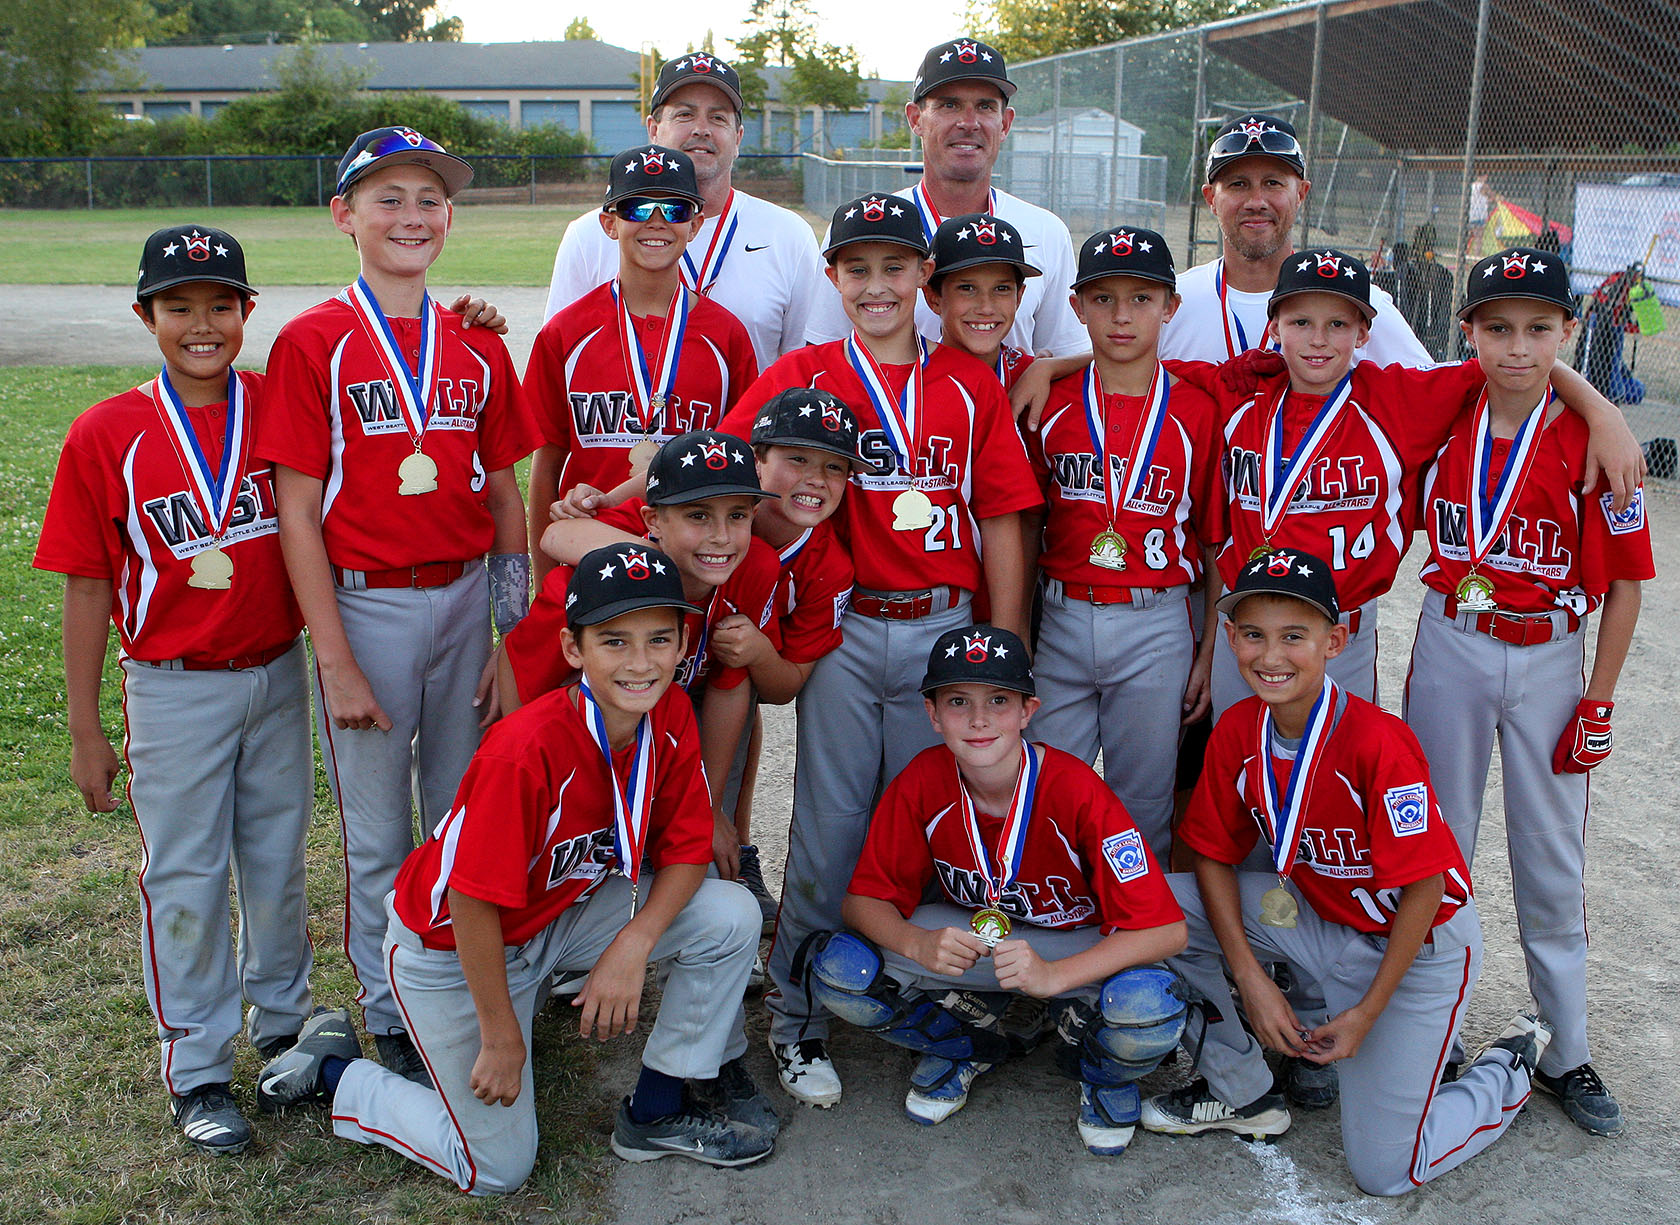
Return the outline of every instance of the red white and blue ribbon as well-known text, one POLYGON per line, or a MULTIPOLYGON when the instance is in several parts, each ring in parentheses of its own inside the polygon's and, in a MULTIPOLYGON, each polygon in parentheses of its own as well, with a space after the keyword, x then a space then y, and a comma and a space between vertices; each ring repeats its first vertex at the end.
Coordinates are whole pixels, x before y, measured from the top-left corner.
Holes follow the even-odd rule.
POLYGON ((815 526, 806 529, 795 539, 777 551, 782 571, 786 572, 800 553, 806 548, 815 530, 815 526))
POLYGON ((918 359, 906 384, 902 399, 892 391, 885 374, 871 353, 854 332, 844 343, 849 363, 863 385, 899 467, 907 475, 914 475, 914 457, 918 454, 917 435, 918 408, 923 398, 924 368, 928 359, 928 348, 925 338, 917 336, 918 359))
POLYGON ((726 259, 732 248, 739 220, 733 213, 734 193, 731 187, 722 213, 717 219, 712 239, 700 263, 696 265, 693 258, 693 247, 686 249, 682 257, 682 272, 689 287, 703 296, 708 296, 721 273, 726 259))
POLYGON ((418 449, 424 437, 437 378, 441 346, 441 324, 439 310, 427 294, 423 293, 420 310, 420 341, 417 370, 411 370, 398 345, 388 319, 364 278, 360 277, 346 291, 347 299, 386 370, 395 390, 410 438, 418 449))
POLYGON ((621 779, 615 767, 604 715, 585 678, 579 678, 579 689, 586 729, 605 759, 612 788, 614 812, 613 847, 620 871, 631 883, 633 911, 642 862, 653 791, 654 767, 654 739, 650 717, 644 714, 638 722, 635 732, 635 748, 627 779, 621 779))
MULTIPOLYGON (((717 604, 721 596, 721 588, 714 588, 702 620, 695 651, 690 657, 692 665, 683 684, 684 692, 690 692, 698 679, 705 664, 709 641, 710 630, 716 617, 717 604)), ((735 611, 725 600, 726 614, 735 611)))
POLYGON ((1281 793, 1272 764, 1272 748, 1275 735, 1270 706, 1263 706, 1259 719, 1259 762, 1261 782, 1257 799, 1264 830, 1271 844, 1274 867, 1279 877, 1288 877, 1299 847, 1301 828, 1318 767, 1323 757, 1333 724, 1338 695, 1338 688, 1326 676, 1321 690, 1309 712, 1300 745, 1281 793))
POLYGON ((659 346, 659 365, 651 368, 616 279, 610 285, 615 305, 621 351, 644 433, 654 433, 663 423, 664 407, 668 405, 677 375, 690 307, 689 291, 679 283, 668 305, 659 346))
MULTIPOLYGON (((928 198, 922 183, 918 183, 912 187, 910 197, 918 213, 926 240, 931 245, 936 232, 944 219, 928 198)), ((988 191, 987 207, 984 211, 995 216, 997 212, 997 201, 995 188, 988 191)))
POLYGON ((1267 420, 1261 468, 1263 535, 1268 542, 1280 523, 1294 495, 1303 483, 1334 429, 1342 407, 1351 399, 1351 370, 1340 381, 1326 398, 1296 446, 1286 456, 1284 446, 1284 404, 1288 395, 1287 386, 1280 392, 1267 420))
POLYGON ((239 481, 248 459, 249 436, 243 384, 231 367, 227 374, 227 424, 218 469, 213 473, 188 415, 164 368, 153 383, 153 402, 161 418, 212 539, 218 539, 225 533, 232 517, 239 481))
POLYGON ((1546 415, 1552 401, 1552 388, 1548 385, 1540 403, 1530 412, 1516 432, 1489 497, 1488 481, 1495 441, 1485 387, 1474 410, 1474 447, 1471 458, 1470 487, 1466 501, 1471 568, 1475 569, 1487 557, 1503 534, 1535 460, 1546 415))
POLYGON ((1105 506, 1110 527, 1114 523, 1119 508, 1150 510, 1148 506, 1138 500, 1146 487, 1153 457, 1166 417, 1169 400, 1168 378, 1161 364, 1156 363, 1143 411, 1135 428, 1124 473, 1124 495, 1111 469, 1106 447, 1107 435, 1106 398, 1094 361, 1087 369, 1083 397, 1086 423, 1092 443, 1096 469, 1102 474, 1105 506))
MULTIPOLYGON (((1265 345, 1250 345, 1240 318, 1228 303, 1228 292, 1224 272, 1224 261, 1222 257, 1215 265, 1215 278, 1228 358, 1233 358, 1253 347, 1265 349, 1265 345)), ((1274 351, 1281 346, 1274 343, 1271 347, 1274 351)))
POLYGON ((1022 763, 1008 812, 1004 817, 996 854, 996 862, 1001 875, 993 873, 993 859, 983 845, 973 802, 958 772, 958 787, 964 828, 975 863, 985 873, 988 905, 996 908, 1003 892, 1017 880, 1026 844, 1026 835, 1036 798, 1036 788, 1041 766, 1040 755, 1031 742, 1022 741, 1022 763))

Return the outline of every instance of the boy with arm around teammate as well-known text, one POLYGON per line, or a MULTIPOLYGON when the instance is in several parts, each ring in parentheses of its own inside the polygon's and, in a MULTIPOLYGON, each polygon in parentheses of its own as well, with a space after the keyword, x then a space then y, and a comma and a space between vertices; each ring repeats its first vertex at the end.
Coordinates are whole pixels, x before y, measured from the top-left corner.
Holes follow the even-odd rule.
POLYGON ((1405 715, 1429 758, 1442 807, 1468 862, 1473 862, 1493 741, 1500 740, 1511 869, 1520 936, 1539 1013, 1557 1031, 1535 1079, 1579 1126, 1597 1135, 1621 1130, 1621 1109, 1590 1063, 1586 1029, 1585 839, 1588 814, 1587 772, 1609 755, 1614 690, 1639 614, 1642 580, 1655 576, 1642 490, 1618 513, 1606 481, 1584 484, 1585 426, 1550 394, 1549 371, 1576 324, 1567 268, 1554 254, 1515 247, 1485 258, 1472 268, 1459 317, 1488 383, 1474 408, 1462 414, 1423 480, 1422 514, 1431 552, 1421 576, 1427 588, 1406 689, 1405 715), (1583 691, 1585 618, 1599 607, 1602 613, 1590 674, 1583 691))
POLYGON ((253 294, 239 243, 219 229, 181 225, 160 229, 144 243, 134 309, 157 339, 164 365, 152 382, 91 407, 73 422, 56 472, 34 565, 66 574, 63 635, 72 776, 90 812, 115 811, 111 787, 120 765, 99 723, 99 693, 111 621, 121 642, 128 792, 143 851, 139 876, 143 980, 160 1038, 160 1074, 171 1097, 173 1120, 194 1147, 216 1156, 241 1153, 252 1134, 229 1089, 243 1000, 250 1004, 250 1040, 267 1058, 290 1045, 309 1014, 312 955, 306 928, 304 841, 314 794, 301 617, 291 592, 280 547, 271 468, 253 460, 249 441, 266 403, 262 375, 233 372, 253 294), (229 936, 228 877, 230 862, 238 894, 239 940, 236 951, 229 936))

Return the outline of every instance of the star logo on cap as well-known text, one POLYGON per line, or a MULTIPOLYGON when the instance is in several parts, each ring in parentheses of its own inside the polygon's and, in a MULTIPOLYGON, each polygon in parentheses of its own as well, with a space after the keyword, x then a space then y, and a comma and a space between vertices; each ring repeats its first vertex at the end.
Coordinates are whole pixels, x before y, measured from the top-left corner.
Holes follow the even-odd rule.
POLYGON ((1501 257, 1503 268, 1503 275, 1508 279, 1521 279, 1528 273, 1527 256, 1519 252, 1515 252, 1501 257))
POLYGON ((963 63, 976 63, 979 58, 978 50, 974 41, 964 40, 955 44, 954 48, 959 61, 963 63))
POLYGON ((373 160, 373 155, 369 149, 364 148, 350 163, 349 170, 354 170, 359 167, 367 164, 373 160))
POLYGON ((1121 229, 1110 233, 1110 249, 1113 254, 1123 256, 1132 254, 1133 246, 1134 232, 1121 229))
POLYGON ((228 248, 225 246, 218 243, 214 248, 215 254, 220 257, 226 257, 228 254, 228 248))
POLYGON ((964 633, 964 656, 971 663, 984 663, 991 653, 991 635, 971 634, 964 633))
POLYGON ((700 447, 706 466, 713 470, 724 470, 728 465, 727 444, 721 439, 701 440, 700 447))
POLYGON ((165 246, 162 253, 164 257, 173 257, 180 249, 179 243, 171 242, 165 246))
POLYGON ((616 572, 616 567, 609 563, 604 566, 600 572, 600 578, 605 579, 611 579, 616 572))
MULTIPOLYGON (((973 227, 976 241, 982 245, 994 245, 997 241, 997 228, 995 223, 990 221, 976 221, 973 227)), ((967 232, 966 227, 963 232, 959 234, 959 238, 964 237, 967 232)))
MULTIPOLYGON (((1317 274, 1321 277, 1329 279, 1339 275, 1341 271, 1341 257, 1327 251, 1315 254, 1317 274)), ((1348 273, 1352 275, 1351 268, 1348 273)))
MULTIPOLYGON (((864 219, 868 221, 880 221, 884 219, 885 213, 885 202, 880 196, 872 196, 864 200, 862 207, 864 219)), ((848 218, 852 215, 848 213, 848 218)))

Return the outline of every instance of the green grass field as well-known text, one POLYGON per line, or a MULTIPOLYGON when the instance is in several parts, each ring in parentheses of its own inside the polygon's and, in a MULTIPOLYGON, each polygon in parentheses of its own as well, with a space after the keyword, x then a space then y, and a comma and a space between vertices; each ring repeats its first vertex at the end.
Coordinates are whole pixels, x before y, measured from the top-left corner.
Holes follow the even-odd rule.
MULTIPOLYGON (((214 209, 2 210, 0 216, 7 240, 0 244, 0 284, 132 284, 142 240, 157 227, 184 221, 211 224, 237 236, 245 250, 253 285, 340 284, 354 276, 357 261, 350 240, 334 228, 325 208, 248 208, 214 209)), ((484 205, 457 208, 451 235, 430 276, 438 283, 546 286, 550 281, 556 247, 565 226, 583 210, 556 206, 484 205)))
MULTIPOLYGON (((58 452, 68 423, 81 408, 150 374, 145 368, 0 368, 0 427, 13 442, 0 453, 0 476, 10 491, 0 511, 0 964, 9 1011, 0 1038, 0 1164, 12 1189, 0 1198, 0 1222, 205 1222, 586 1221, 600 1219, 611 1105, 594 1075, 594 1054, 551 1013, 539 1017, 535 1041, 541 1148, 536 1172, 522 1193, 501 1199, 473 1199, 394 1154, 333 1139, 322 1112, 306 1111, 278 1119, 257 1115, 251 1089, 259 1059, 241 1042, 236 1065, 236 1091, 252 1117, 257 1140, 241 1158, 217 1160, 189 1151, 168 1121, 157 1069, 156 1031, 140 983, 136 893, 139 841, 127 805, 108 815, 87 814, 70 782, 58 637, 62 580, 29 567, 58 452)), ((320 786, 308 850, 311 925, 316 947, 316 1001, 344 1006, 355 993, 338 938, 342 885, 336 819, 320 786)), ((112 648, 103 695, 104 726, 121 749, 120 678, 112 648)))

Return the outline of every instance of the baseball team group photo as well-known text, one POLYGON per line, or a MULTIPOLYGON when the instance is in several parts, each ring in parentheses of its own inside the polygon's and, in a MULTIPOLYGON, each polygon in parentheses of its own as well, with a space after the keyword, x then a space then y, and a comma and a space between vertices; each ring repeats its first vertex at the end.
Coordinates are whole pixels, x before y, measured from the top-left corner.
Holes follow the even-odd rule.
MULTIPOLYGON (((312 157, 319 203, 245 208, 197 197, 100 213, 90 155, 81 213, 12 208, 8 252, 0 417, 12 431, 0 651, 11 665, 0 931, 14 1013, 3 1102, 20 1220, 1042 1220, 1353 1222, 1667 1217, 1680 1210, 1669 1094, 1680 1035, 1671 892, 1677 643, 1673 485, 1680 370, 1680 163, 1561 136, 1544 157, 1519 154, 1531 99, 1509 49, 1552 28, 1517 0, 1399 0, 1387 16, 1358 4, 1194 11, 1159 35, 1083 4, 984 5, 895 50, 902 82, 866 80, 809 3, 777 58, 750 38, 643 61, 633 128, 598 94, 575 112, 595 128, 562 181, 505 187, 506 163, 386 100, 348 142, 312 157), (1466 102, 1361 98, 1356 60, 1391 85, 1416 6, 1456 9, 1466 102), (1194 103, 1181 122, 1121 108, 1139 78, 1194 103), (537 260, 440 260, 486 225, 537 260), (867 100, 836 109, 811 82, 845 65, 867 100), (1221 76, 1214 55, 1280 57, 1290 66, 1221 76), (1029 11, 1070 27, 1057 45, 1025 42, 1029 11)), ((65 158, 0 164, 0 178, 80 172, 65 158)), ((602 47, 581 17, 557 47, 602 47)))

